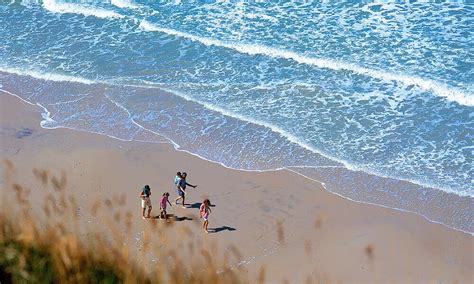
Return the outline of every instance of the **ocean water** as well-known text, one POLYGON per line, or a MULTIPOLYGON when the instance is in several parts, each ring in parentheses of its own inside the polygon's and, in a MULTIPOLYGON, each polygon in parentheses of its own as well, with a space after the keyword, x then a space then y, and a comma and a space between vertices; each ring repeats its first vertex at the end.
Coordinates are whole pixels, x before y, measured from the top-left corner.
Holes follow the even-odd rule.
POLYGON ((374 2, 304 3, 221 2, 157 3, 153 1, 0 1, 0 89, 16 95, 42 108, 44 113, 43 128, 65 127, 109 135, 120 139, 174 144, 177 148, 236 169, 255 170, 289 169, 324 183, 327 189, 352 199, 417 212, 432 220, 469 232, 474 232, 474 166, 474 4, 458 2, 406 3, 395 1, 374 2), (358 179, 371 182, 354 183, 358 179))

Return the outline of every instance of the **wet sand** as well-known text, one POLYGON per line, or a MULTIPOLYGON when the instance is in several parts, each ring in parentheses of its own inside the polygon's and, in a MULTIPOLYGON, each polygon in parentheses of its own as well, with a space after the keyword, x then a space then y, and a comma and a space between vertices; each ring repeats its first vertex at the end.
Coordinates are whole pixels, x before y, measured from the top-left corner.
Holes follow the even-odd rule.
MULTIPOLYGON (((36 180, 31 169, 46 169, 53 173, 66 172, 69 191, 77 197, 82 221, 101 223, 100 217, 85 213, 96 200, 111 200, 117 211, 132 212, 134 228, 129 245, 140 248, 144 229, 154 220, 141 220, 138 193, 145 183, 152 187, 153 213, 157 214, 159 198, 164 191, 170 192, 172 200, 177 196, 172 183, 176 171, 188 171, 190 183, 199 185, 196 189, 188 188, 187 209, 174 206, 168 209, 169 213, 176 215, 179 221, 165 229, 178 236, 182 227, 189 226, 196 247, 217 245, 221 249, 233 244, 240 252, 239 257, 229 260, 228 267, 239 267, 251 280, 256 278, 261 266, 265 266, 266 282, 280 282, 285 279, 292 283, 301 283, 307 280, 329 282, 377 282, 420 283, 424 282, 473 283, 474 240, 471 235, 430 222, 418 215, 350 201, 328 192, 318 183, 288 170, 264 172, 249 172, 228 169, 186 153, 174 150, 172 145, 121 141, 104 136, 66 129, 45 130, 39 126, 41 109, 0 92, 0 158, 10 160, 15 166, 14 179, 32 191, 33 200, 39 200, 36 180), (214 233, 206 234, 197 227, 199 203, 207 196, 214 205, 209 226, 214 233), (112 196, 123 196, 127 203, 119 205, 112 196)), ((13 196, 2 187, 2 200, 13 196)))

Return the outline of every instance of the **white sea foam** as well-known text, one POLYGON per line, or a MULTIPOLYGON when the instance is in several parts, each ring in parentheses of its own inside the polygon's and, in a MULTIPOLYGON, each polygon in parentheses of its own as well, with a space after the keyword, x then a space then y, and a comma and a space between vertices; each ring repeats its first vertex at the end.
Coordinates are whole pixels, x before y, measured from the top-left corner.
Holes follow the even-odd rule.
POLYGON ((354 64, 325 59, 310 57, 293 52, 255 44, 247 44, 228 42, 210 38, 197 36, 192 34, 158 26, 145 20, 141 20, 139 27, 143 30, 148 31, 160 32, 184 38, 201 43, 208 46, 217 46, 235 50, 239 52, 254 55, 261 55, 292 60, 301 64, 305 64, 327 69, 336 70, 345 70, 379 79, 386 81, 395 81, 408 86, 413 85, 425 91, 429 91, 438 96, 443 97, 450 101, 454 101, 462 105, 470 106, 474 106, 474 94, 464 92, 460 90, 452 88, 432 80, 421 78, 416 76, 399 74, 372 69, 358 66, 354 64))
POLYGON ((125 17, 120 14, 113 11, 108 10, 101 8, 93 7, 89 6, 70 3, 59 2, 52 0, 43 0, 43 7, 50 12, 63 14, 64 13, 81 14, 85 16, 93 16, 99 18, 120 18, 125 17))
POLYGON ((180 92, 176 90, 159 86, 160 89, 173 94, 182 98, 188 101, 196 103, 204 107, 209 110, 219 113, 225 116, 234 118, 241 121, 248 122, 252 124, 262 126, 269 129, 275 133, 277 133, 282 137, 286 139, 290 142, 295 144, 313 153, 316 153, 330 160, 332 160, 342 164, 347 168, 351 169, 353 167, 351 165, 326 153, 320 151, 316 149, 300 139, 288 132, 275 125, 271 124, 238 114, 224 109, 215 105, 202 101, 198 100, 180 92))
POLYGON ((4 87, 0 85, 0 92, 2 92, 10 95, 15 97, 28 104, 33 106, 37 106, 35 104, 21 97, 16 94, 10 92, 1 88, 2 87, 4 87))
POLYGON ((136 4, 135 4, 128 0, 111 0, 111 4, 120 8, 125 9, 136 9, 141 8, 136 4))
POLYGON ((83 78, 67 75, 51 73, 46 73, 34 70, 20 69, 8 67, 0 66, 0 72, 9 73, 24 76, 29 76, 37 79, 53 81, 60 82, 73 82, 85 84, 93 84, 97 82, 83 78))
MULTIPOLYGON (((413 183, 424 187, 433 188, 449 193, 453 193, 459 196, 466 197, 472 197, 472 195, 463 191, 457 191, 450 188, 443 188, 434 183, 419 180, 396 177, 384 173, 353 162, 350 163, 313 147, 292 134, 275 125, 230 111, 210 103, 189 96, 177 90, 168 88, 164 85, 154 84, 154 83, 141 80, 145 85, 127 85, 135 87, 142 88, 147 85, 151 88, 158 88, 166 92, 170 93, 190 102, 196 103, 207 109, 223 115, 229 117, 270 129, 272 132, 277 133, 283 138, 313 153, 316 153, 328 159, 336 162, 342 164, 344 168, 353 171, 362 171, 383 178, 390 178, 413 183)), ((300 168, 305 168, 305 166, 293 166, 300 168)), ((275 170, 282 169, 286 167, 272 169, 275 170)), ((336 165, 330 167, 342 167, 336 165)), ((226 165, 219 161, 219 163, 225 166, 226 165)), ((165 137, 171 141, 173 140, 165 136, 165 137)), ((207 159, 199 155, 200 158, 207 159)), ((316 168, 313 166, 308 166, 311 168, 316 168)), ((241 170, 241 168, 232 168, 241 170)), ((163 135, 159 133, 154 134, 163 135)))
POLYGON ((50 125, 54 125, 56 122, 55 120, 51 118, 51 114, 48 109, 39 103, 36 103, 36 105, 43 109, 43 113, 42 111, 41 115, 43 119, 40 124, 42 126, 40 127, 46 128, 50 125))

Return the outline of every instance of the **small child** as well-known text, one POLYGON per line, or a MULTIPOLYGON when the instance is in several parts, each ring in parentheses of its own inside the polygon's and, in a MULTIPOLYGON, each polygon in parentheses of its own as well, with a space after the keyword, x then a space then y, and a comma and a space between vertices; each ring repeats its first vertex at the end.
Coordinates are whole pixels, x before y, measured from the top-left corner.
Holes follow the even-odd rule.
POLYGON ((178 194, 178 198, 176 198, 175 202, 176 206, 178 204, 178 200, 182 198, 182 190, 181 190, 179 185, 181 180, 181 172, 177 172, 177 173, 174 179, 174 185, 176 188, 178 194))
POLYGON ((177 188, 179 186, 179 182, 181 179, 181 172, 177 172, 177 173, 174 179, 174 184, 177 188))
POLYGON ((166 212, 167 202, 171 207, 172 205, 169 200, 169 195, 171 195, 167 192, 165 192, 162 197, 160 201, 160 210, 161 210, 160 214, 160 218, 165 219, 166 221, 167 217, 167 210, 166 212))
POLYGON ((203 227, 203 228, 207 234, 208 232, 208 223, 209 223, 208 219, 210 212, 211 214, 211 210, 210 208, 211 204, 209 199, 205 199, 201 205, 200 208, 200 215, 203 220, 204 220, 203 227))

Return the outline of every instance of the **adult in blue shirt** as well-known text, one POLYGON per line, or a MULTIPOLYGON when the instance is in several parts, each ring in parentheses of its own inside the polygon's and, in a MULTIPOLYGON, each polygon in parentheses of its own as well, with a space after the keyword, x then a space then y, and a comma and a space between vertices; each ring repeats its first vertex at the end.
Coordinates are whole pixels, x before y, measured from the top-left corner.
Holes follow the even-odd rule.
POLYGON ((175 199, 175 204, 178 204, 178 200, 181 199, 182 199, 182 208, 186 208, 185 205, 185 196, 186 186, 189 186, 195 188, 198 186, 196 185, 192 185, 186 182, 187 173, 185 172, 184 171, 181 175, 181 178, 178 183, 178 187, 177 189, 179 197, 175 199))

